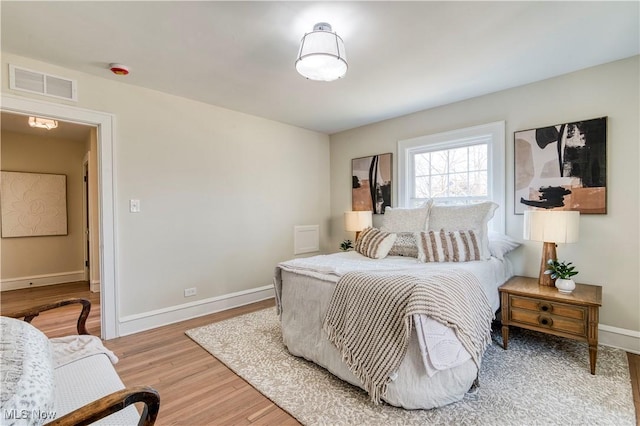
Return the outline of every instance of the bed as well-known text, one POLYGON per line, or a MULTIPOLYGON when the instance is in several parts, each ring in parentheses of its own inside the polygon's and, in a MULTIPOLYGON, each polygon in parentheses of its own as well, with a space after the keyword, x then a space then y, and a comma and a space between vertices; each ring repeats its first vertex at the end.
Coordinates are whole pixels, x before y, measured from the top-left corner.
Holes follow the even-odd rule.
MULTIPOLYGON (((274 281, 284 343, 290 353, 316 363, 341 379, 366 390, 370 389, 348 366, 341 351, 329 340, 323 326, 335 290, 341 278, 350 275, 356 271, 371 271, 389 274, 401 274, 428 275, 445 271, 457 271, 476 277, 493 315, 499 308, 498 287, 512 276, 510 260, 502 255, 486 257, 476 261, 456 262, 420 262, 416 258, 407 256, 387 256, 377 259, 366 256, 357 251, 295 259, 281 263, 276 267, 274 281)), ((415 316, 415 327, 411 332, 405 354, 398 368, 394 370, 381 398, 386 403, 407 409, 428 409, 442 406, 461 400, 474 385, 478 375, 478 364, 462 350, 455 332, 430 318, 421 315, 421 321, 415 316), (430 361, 431 352, 435 358, 430 361)))

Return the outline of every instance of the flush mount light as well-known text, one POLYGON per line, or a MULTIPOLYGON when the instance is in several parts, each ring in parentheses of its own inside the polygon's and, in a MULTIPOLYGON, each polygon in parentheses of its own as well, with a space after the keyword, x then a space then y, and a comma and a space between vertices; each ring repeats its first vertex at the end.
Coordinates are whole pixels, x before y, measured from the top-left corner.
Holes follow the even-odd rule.
POLYGON ((41 128, 49 130, 54 129, 58 127, 58 123, 56 120, 44 118, 36 117, 29 117, 28 122, 29 126, 32 127, 41 128))
POLYGON ((303 36, 295 65, 298 72, 303 76, 311 80, 324 81, 332 81, 343 77, 346 73, 348 66, 346 60, 346 54, 343 40, 333 31, 331 25, 327 23, 317 23, 313 28, 312 32, 308 33, 303 36))

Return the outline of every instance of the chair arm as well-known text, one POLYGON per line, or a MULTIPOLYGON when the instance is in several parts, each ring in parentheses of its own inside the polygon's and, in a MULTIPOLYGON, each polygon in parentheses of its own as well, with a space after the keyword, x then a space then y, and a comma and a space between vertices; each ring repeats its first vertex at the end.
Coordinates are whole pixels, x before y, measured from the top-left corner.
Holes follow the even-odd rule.
POLYGON ((77 303, 82 304, 82 310, 77 322, 77 330, 79 335, 90 335, 86 328, 86 321, 91 309, 91 303, 89 300, 80 298, 69 298, 57 302, 41 305, 6 315, 6 316, 14 318, 24 318, 24 321, 29 323, 42 312, 68 305, 77 303))
POLYGON ((137 386, 114 392, 88 404, 46 424, 46 426, 73 426, 88 425, 116 412, 121 410, 134 403, 143 402, 145 405, 137 426, 150 426, 154 425, 159 411, 160 401, 160 397, 157 391, 151 387, 137 386))

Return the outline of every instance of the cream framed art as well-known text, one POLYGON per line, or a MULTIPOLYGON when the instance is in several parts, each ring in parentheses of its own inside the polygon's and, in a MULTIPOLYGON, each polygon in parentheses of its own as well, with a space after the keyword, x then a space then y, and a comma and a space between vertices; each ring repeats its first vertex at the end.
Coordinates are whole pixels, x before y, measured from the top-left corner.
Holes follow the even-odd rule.
POLYGON ((67 235, 66 175, 23 172, 2 171, 0 190, 1 234, 2 238, 45 236, 67 235))
POLYGON ((597 118, 514 132, 515 186, 515 214, 522 214, 530 207, 547 209, 580 211, 581 214, 607 214, 606 161, 607 117, 597 118))

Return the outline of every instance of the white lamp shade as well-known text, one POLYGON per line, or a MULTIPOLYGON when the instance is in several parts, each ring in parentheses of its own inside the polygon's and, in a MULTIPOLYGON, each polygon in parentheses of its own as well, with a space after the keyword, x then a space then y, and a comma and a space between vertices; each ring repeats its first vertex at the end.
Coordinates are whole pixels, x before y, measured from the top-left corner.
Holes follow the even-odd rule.
POLYGON ((359 232, 367 228, 372 226, 372 211, 349 211, 344 213, 344 222, 345 230, 351 232, 359 232))
POLYGON ((335 33, 331 31, 331 25, 324 23, 319 23, 314 26, 314 31, 306 34, 302 39, 299 51, 295 65, 298 72, 305 77, 312 80, 323 81, 332 81, 345 76, 348 66, 346 60, 346 54, 343 40, 335 33))
POLYGON ((572 243, 578 241, 579 229, 579 219, 580 213, 577 211, 560 211, 538 210, 526 210, 524 213, 524 233, 523 238, 527 240, 558 243, 572 243))

